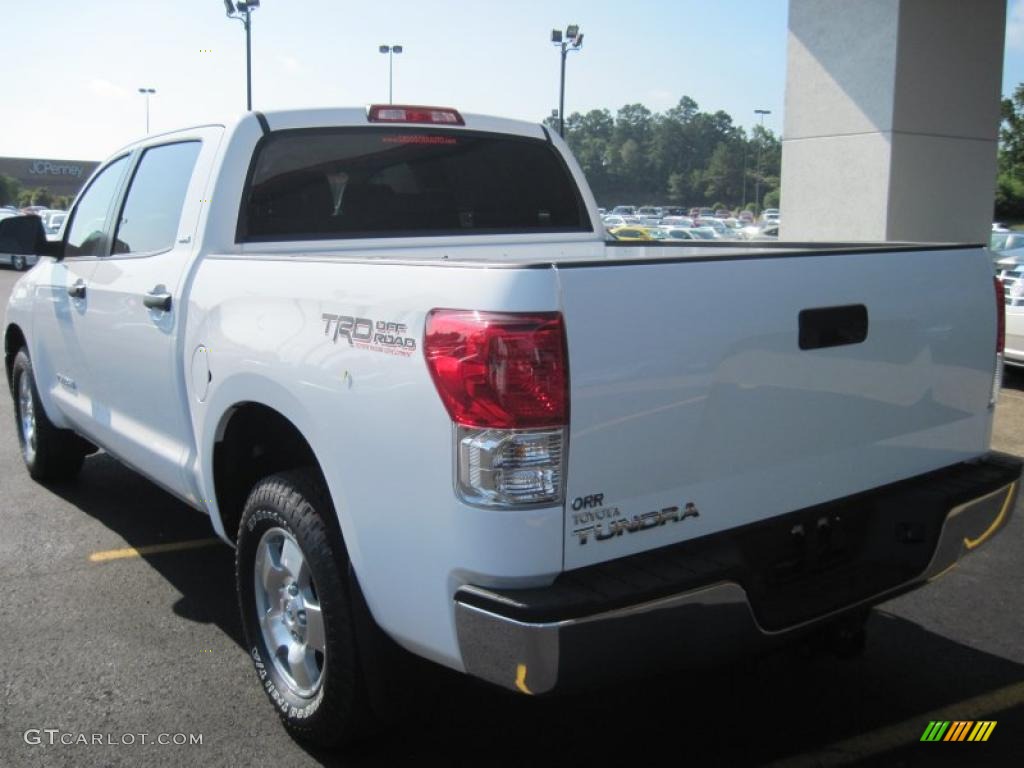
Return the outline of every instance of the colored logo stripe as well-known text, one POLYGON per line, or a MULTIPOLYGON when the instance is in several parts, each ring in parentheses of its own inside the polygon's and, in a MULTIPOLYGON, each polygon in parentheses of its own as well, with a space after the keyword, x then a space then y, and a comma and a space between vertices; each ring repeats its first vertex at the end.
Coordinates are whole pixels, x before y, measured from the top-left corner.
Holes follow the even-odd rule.
POLYGON ((993 730, 996 724, 996 721, 978 721, 978 722, 968 738, 969 741, 987 741, 993 730))
POLYGON ((966 735, 970 726, 973 725, 973 721, 954 721, 951 726, 946 736, 943 740, 946 741, 961 741, 966 735))
POLYGON ((949 721, 931 721, 921 737, 921 741, 939 741, 950 725, 949 721))
POLYGON ((930 721, 922 734, 920 741, 946 741, 951 742, 974 741, 987 741, 998 721, 930 721))

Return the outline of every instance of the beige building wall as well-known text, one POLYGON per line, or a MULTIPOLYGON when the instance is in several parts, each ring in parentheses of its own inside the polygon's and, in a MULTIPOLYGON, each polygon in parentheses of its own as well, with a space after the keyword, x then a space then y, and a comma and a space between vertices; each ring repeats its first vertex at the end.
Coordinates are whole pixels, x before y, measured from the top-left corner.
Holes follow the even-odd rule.
POLYGON ((782 238, 803 241, 884 240, 987 242, 992 220, 1006 6, 1001 0, 790 0, 781 190, 782 238))

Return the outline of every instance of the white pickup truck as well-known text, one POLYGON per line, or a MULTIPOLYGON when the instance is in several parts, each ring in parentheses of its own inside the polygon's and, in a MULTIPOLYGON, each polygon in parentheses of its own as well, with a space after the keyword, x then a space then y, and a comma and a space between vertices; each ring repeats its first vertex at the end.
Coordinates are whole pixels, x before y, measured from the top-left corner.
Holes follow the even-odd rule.
POLYGON ((1001 365, 1003 300, 985 250, 969 246, 638 245, 608 242, 585 178, 561 139, 537 125, 424 106, 248 113, 232 125, 208 125, 149 137, 118 152, 97 170, 74 205, 61 242, 51 244, 13 290, 4 325, 5 358, 25 465, 39 482, 68 481, 98 446, 211 518, 213 529, 237 551, 237 583, 246 642, 262 686, 294 734, 327 744, 357 737, 371 720, 384 643, 524 694, 540 694, 718 658, 826 630, 855 644, 869 606, 928 582, 1001 529, 1013 508, 1022 463, 988 451, 1001 365))

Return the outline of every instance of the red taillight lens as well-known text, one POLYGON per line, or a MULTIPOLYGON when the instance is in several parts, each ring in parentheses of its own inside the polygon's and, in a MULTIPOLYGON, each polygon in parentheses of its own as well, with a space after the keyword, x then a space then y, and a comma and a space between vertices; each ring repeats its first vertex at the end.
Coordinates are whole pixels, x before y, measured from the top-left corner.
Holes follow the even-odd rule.
POLYGON ((424 353, 433 381, 452 420, 461 425, 501 429, 518 429, 563 426, 568 422, 568 375, 564 327, 561 313, 494 313, 465 310, 434 309, 427 315, 424 348, 424 353))
POLYGON ((997 344, 996 353, 999 354, 1003 353, 1005 348, 1005 290, 1002 281, 998 278, 994 278, 997 313, 997 344))
POLYGON ((461 126, 465 124, 461 114, 455 109, 443 107, 400 105, 371 105, 368 109, 368 121, 373 122, 398 123, 429 123, 445 125, 457 125, 461 126))

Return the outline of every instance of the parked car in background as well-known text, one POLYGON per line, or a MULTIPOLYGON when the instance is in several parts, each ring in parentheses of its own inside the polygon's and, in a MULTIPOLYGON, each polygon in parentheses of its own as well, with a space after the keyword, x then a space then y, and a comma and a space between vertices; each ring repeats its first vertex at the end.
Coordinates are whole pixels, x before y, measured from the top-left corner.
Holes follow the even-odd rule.
POLYGON ((67 212, 61 211, 56 211, 47 219, 47 223, 45 226, 48 240, 56 240, 60 239, 60 235, 61 229, 68 216, 67 212))
POLYGON ((1003 287, 1005 304, 1005 340, 1004 363, 1017 367, 1024 366, 1024 246, 1002 254, 995 261, 996 275, 1003 287))
POLYGON ((997 256, 1013 250, 1024 247, 1024 232, 1014 232, 1005 228, 1003 231, 993 231, 990 237, 989 249, 997 256))
POLYGON ((706 240, 713 240, 720 239, 717 233, 713 228, 704 226, 696 226, 689 230, 695 239, 706 240))
POLYGON ((608 230, 611 235, 617 240, 630 241, 646 241, 653 240, 647 228, 638 226, 623 226, 613 228, 608 230))
POLYGON ((666 235, 665 239, 674 240, 690 240, 701 239, 694 235, 690 228, 678 227, 662 227, 661 230, 666 235))
POLYGON ((725 239, 739 239, 739 235, 735 229, 727 225, 723 220, 712 217, 700 217, 697 221, 698 226, 711 228, 715 232, 717 237, 725 239))
POLYGON ((694 223, 690 217, 682 215, 665 216, 660 223, 665 226, 678 227, 692 227, 694 223))
POLYGON ((617 215, 636 215, 636 210, 635 206, 627 205, 616 205, 611 211, 612 214, 617 215))

